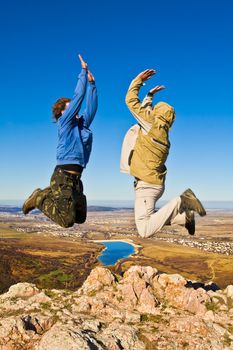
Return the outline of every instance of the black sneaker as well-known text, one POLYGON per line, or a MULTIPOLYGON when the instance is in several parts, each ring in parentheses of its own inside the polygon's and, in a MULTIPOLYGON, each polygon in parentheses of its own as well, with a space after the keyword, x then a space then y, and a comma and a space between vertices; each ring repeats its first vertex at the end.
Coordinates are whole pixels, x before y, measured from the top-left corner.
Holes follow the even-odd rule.
POLYGON ((36 189, 24 203, 22 209, 22 210, 25 215, 29 213, 31 210, 35 209, 36 201, 36 199, 38 195, 41 191, 41 189, 39 188, 37 189, 36 189))
POLYGON ((191 211, 191 210, 195 211, 201 216, 205 216, 206 214, 206 212, 203 206, 200 201, 195 195, 192 191, 191 189, 187 189, 186 191, 181 194, 181 203, 179 211, 181 213, 185 211, 191 211))
POLYGON ((186 211, 186 220, 185 227, 190 235, 194 235, 195 233, 195 219, 194 212, 192 211, 186 211))

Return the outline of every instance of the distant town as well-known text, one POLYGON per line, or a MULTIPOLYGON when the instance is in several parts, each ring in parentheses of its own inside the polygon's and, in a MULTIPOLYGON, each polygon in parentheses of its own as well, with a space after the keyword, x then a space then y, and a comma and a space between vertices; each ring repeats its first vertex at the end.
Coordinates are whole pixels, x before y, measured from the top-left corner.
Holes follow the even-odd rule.
MULTIPOLYGON (((86 223, 80 225, 76 224, 71 228, 65 229, 55 224, 38 211, 36 210, 27 216, 23 215, 20 207, 16 206, 0 206, 0 223, 9 224, 10 228, 18 232, 44 234, 60 237, 81 238, 93 239, 100 236, 106 239, 113 239, 117 236, 121 235, 130 238, 137 237, 137 232, 134 221, 133 208, 119 208, 99 206, 88 206, 88 217, 86 223)), ((182 229, 178 226, 174 228, 167 226, 154 236, 150 240, 161 241, 199 249, 210 252, 218 253, 226 255, 233 255, 233 210, 227 210, 210 210, 204 219, 197 221, 198 228, 198 233, 194 236, 188 236, 186 230, 182 229), (212 223, 216 228, 213 229, 212 223)))

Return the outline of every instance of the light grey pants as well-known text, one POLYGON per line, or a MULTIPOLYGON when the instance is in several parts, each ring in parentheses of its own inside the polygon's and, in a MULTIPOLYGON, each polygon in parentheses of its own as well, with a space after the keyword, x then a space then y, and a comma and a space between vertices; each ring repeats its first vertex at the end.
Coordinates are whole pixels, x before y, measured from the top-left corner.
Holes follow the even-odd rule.
POLYGON ((185 225, 185 212, 181 214, 179 212, 181 202, 181 198, 177 197, 173 199, 156 212, 155 207, 156 203, 163 193, 165 189, 163 185, 155 185, 147 183, 142 181, 138 181, 135 188, 135 220, 138 232, 141 237, 146 238, 151 236, 160 230, 164 225, 173 224, 185 225))

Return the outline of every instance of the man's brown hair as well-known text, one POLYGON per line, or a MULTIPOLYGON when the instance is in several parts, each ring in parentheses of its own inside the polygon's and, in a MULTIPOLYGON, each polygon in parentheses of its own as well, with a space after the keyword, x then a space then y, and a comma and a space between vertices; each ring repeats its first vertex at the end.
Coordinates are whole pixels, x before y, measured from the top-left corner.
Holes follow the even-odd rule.
POLYGON ((54 104, 53 103, 52 110, 53 116, 56 121, 57 122, 59 118, 62 114, 62 111, 64 111, 66 107, 66 103, 71 101, 69 100, 71 99, 64 97, 59 98, 54 104))

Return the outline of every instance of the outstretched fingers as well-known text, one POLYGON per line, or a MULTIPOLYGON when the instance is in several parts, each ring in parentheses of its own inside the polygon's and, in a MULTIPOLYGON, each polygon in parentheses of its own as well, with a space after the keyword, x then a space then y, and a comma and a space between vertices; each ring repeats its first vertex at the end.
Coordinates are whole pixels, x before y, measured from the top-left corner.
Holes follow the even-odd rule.
POLYGON ((147 80, 153 76, 155 73, 156 75, 156 70, 152 69, 147 69, 145 70, 138 75, 138 77, 142 79, 143 81, 147 80))
POLYGON ((80 54, 78 55, 81 65, 81 67, 87 70, 88 69, 88 65, 87 64, 83 59, 81 55, 80 54))
POLYGON ((151 94, 154 94, 160 91, 165 89, 165 86, 163 85, 158 85, 156 86, 149 91, 151 94))

